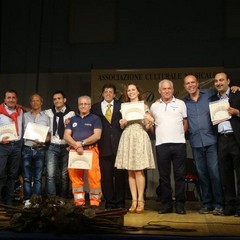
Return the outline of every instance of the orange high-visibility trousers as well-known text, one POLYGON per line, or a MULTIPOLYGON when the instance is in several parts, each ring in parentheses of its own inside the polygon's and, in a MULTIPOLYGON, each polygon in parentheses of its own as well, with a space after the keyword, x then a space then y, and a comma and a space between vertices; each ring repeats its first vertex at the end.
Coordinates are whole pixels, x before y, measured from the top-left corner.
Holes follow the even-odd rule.
POLYGON ((90 201, 90 205, 92 205, 99 206, 101 199, 101 176, 99 162, 99 151, 97 146, 88 148, 93 151, 92 168, 92 169, 88 170, 80 169, 76 169, 68 168, 69 176, 72 183, 72 191, 74 196, 74 200, 76 203, 81 200, 83 202, 85 202, 84 193, 84 175, 85 171, 87 173, 89 189, 90 190, 89 195, 90 201))

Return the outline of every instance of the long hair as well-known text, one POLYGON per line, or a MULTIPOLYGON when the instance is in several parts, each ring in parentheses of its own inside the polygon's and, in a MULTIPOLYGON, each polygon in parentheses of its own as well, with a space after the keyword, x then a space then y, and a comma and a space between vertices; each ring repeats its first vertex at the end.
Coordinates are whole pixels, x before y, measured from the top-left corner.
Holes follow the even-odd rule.
POLYGON ((140 87, 133 83, 129 83, 124 90, 123 97, 123 102, 130 102, 130 99, 127 94, 128 88, 131 84, 132 85, 136 86, 137 89, 139 93, 138 97, 139 101, 141 101, 145 100, 145 97, 143 91, 140 87))

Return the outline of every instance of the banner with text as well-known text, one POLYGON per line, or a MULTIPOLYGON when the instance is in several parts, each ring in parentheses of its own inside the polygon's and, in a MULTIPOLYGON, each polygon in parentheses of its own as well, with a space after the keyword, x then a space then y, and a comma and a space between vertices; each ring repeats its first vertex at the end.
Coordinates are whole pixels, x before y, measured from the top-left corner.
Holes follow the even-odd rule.
POLYGON ((109 69, 95 69, 91 70, 91 90, 92 102, 94 103, 101 100, 101 89, 104 84, 109 83, 116 85, 117 90, 116 97, 118 99, 120 99, 127 84, 132 83, 136 84, 143 89, 146 96, 146 101, 150 104, 160 97, 158 90, 158 84, 161 80, 166 79, 173 81, 174 85, 174 96, 182 100, 186 93, 183 86, 183 79, 186 75, 190 74, 194 74, 198 79, 201 88, 208 88, 213 87, 213 79, 216 73, 219 72, 224 71, 224 67, 207 67, 205 68, 170 68, 148 69, 115 69, 117 70, 109 69))

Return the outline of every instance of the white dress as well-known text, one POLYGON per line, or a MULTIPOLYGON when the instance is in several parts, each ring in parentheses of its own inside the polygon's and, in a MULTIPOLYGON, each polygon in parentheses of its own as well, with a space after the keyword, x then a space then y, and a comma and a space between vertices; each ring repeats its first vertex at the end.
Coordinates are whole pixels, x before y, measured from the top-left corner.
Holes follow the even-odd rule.
POLYGON ((121 136, 118 149, 115 163, 115 167, 119 169, 136 170, 151 169, 155 168, 154 156, 153 155, 151 141, 145 129, 144 130, 144 125, 142 120, 135 121, 128 122, 128 123, 121 136))

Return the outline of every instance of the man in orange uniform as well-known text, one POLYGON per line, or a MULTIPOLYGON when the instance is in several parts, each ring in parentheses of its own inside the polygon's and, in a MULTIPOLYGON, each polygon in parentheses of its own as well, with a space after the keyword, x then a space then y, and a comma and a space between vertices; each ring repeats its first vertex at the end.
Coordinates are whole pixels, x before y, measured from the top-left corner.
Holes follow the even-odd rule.
MULTIPOLYGON (((67 124, 64 134, 64 140, 68 143, 72 150, 74 150, 79 154, 83 154, 83 150, 91 150, 93 153, 92 165, 92 169, 87 170, 88 177, 90 205, 92 208, 96 208, 99 206, 101 199, 101 187, 100 183, 101 177, 99 163, 99 153, 98 148, 96 143, 100 139, 102 131, 102 126, 100 118, 94 114, 90 113, 91 105, 91 98, 88 96, 82 96, 78 98, 78 106, 79 114, 71 118, 69 124, 67 124)), ((72 190, 74 197, 74 201, 76 206, 82 206, 85 204, 84 183, 84 169, 78 169, 68 168, 69 176, 72 183, 72 190)))

